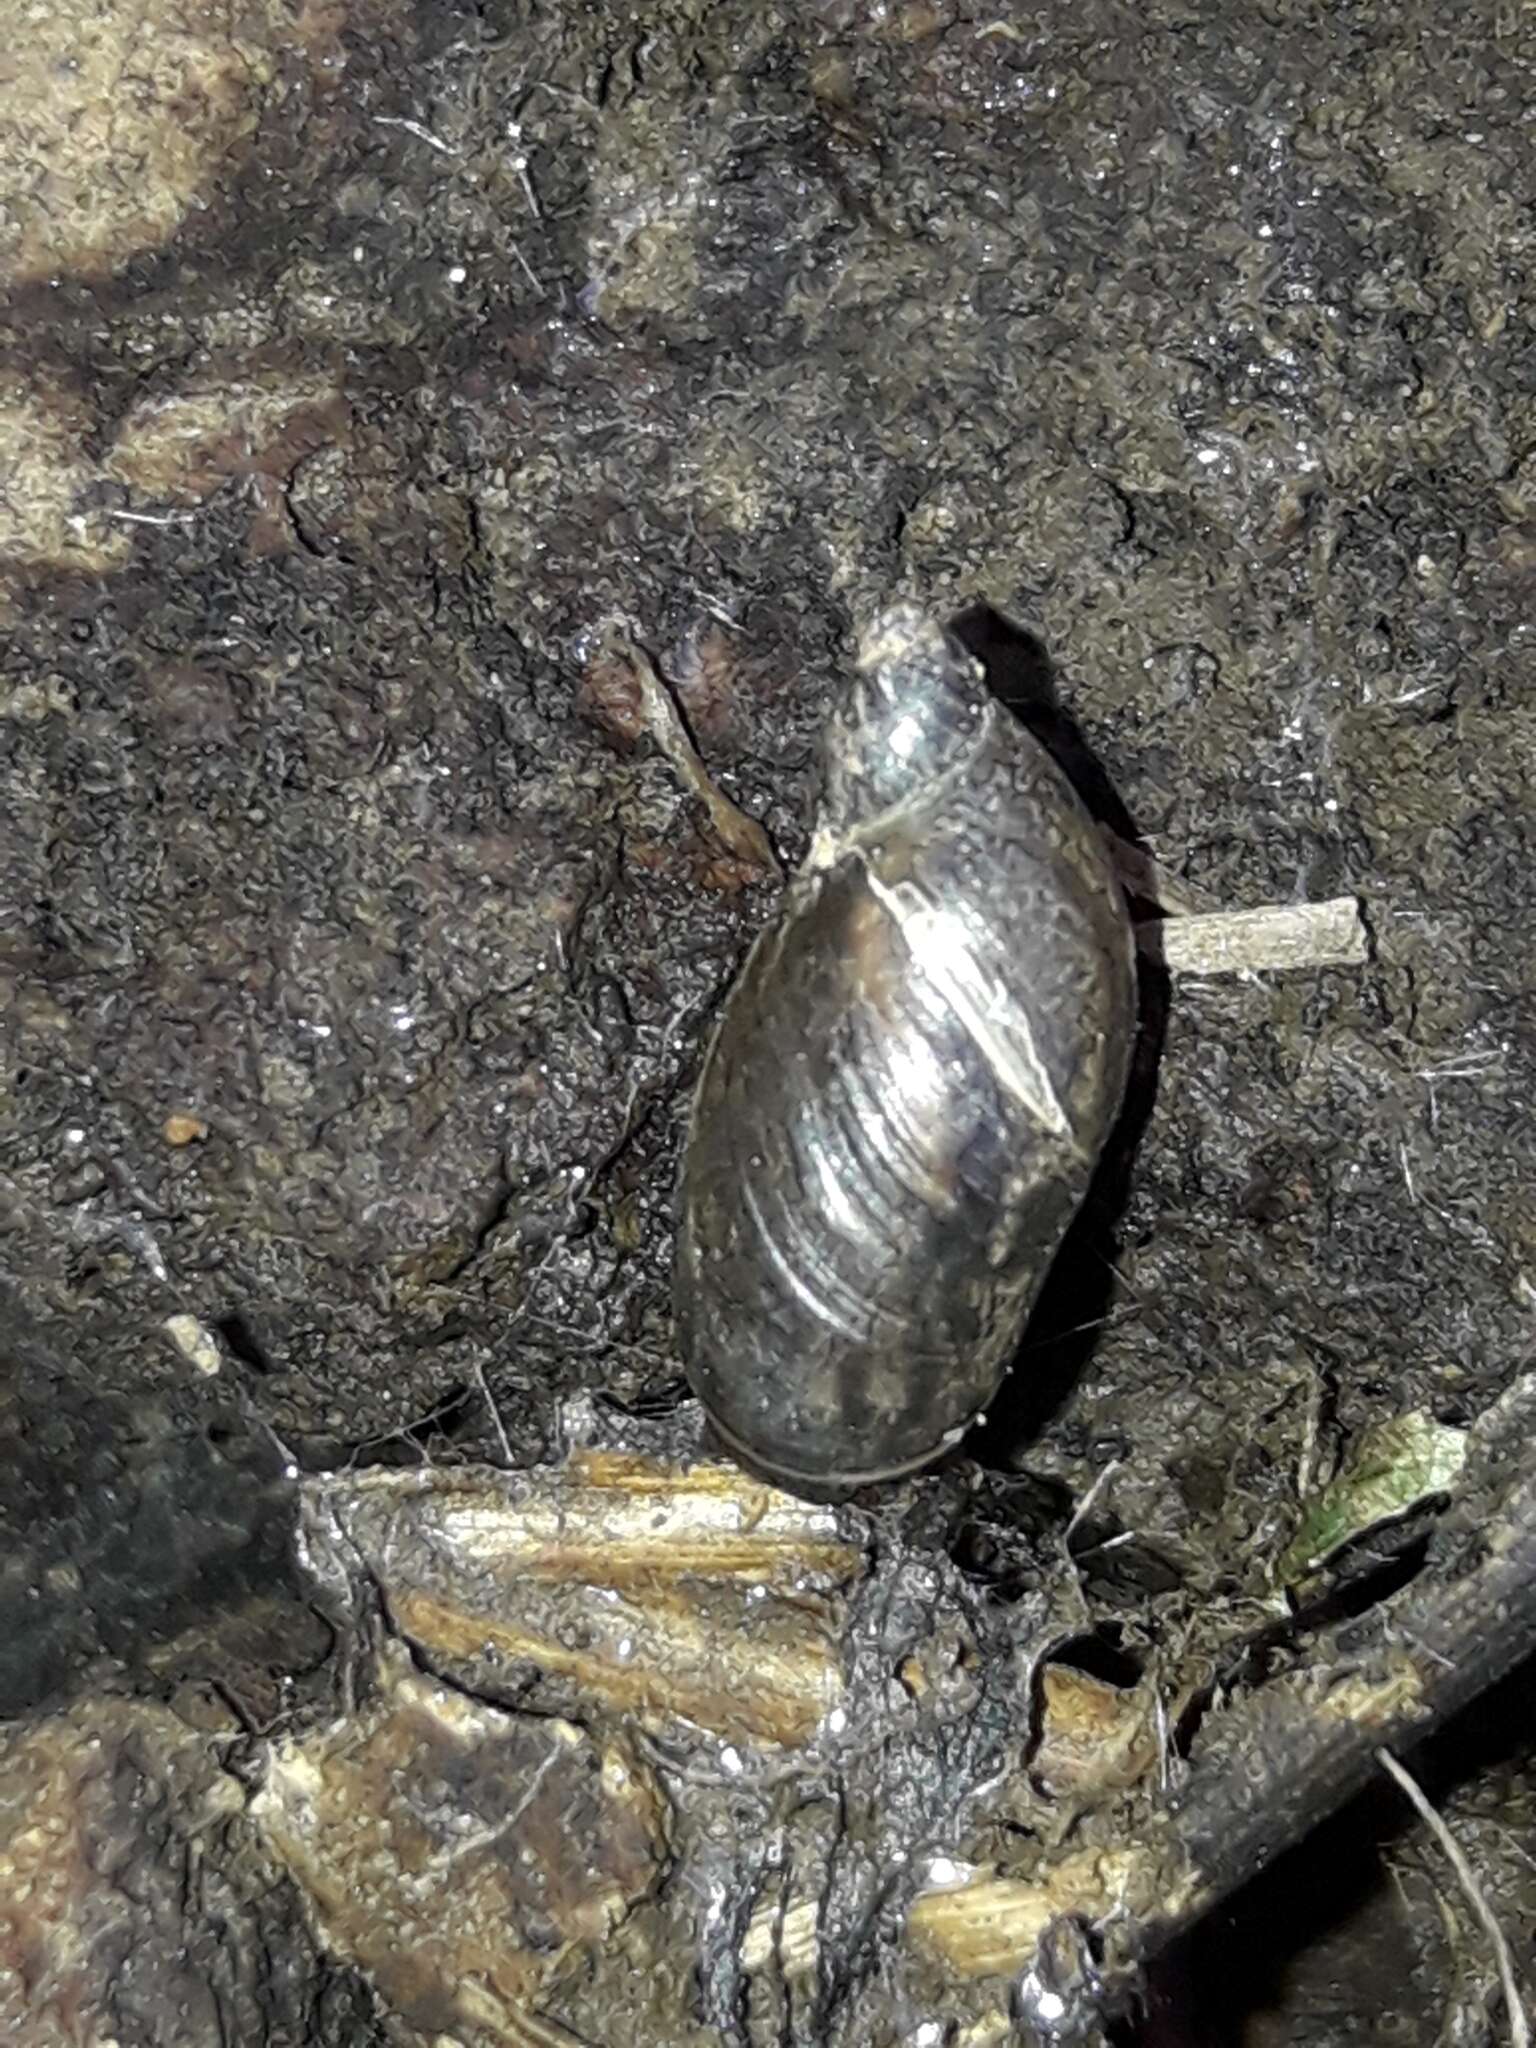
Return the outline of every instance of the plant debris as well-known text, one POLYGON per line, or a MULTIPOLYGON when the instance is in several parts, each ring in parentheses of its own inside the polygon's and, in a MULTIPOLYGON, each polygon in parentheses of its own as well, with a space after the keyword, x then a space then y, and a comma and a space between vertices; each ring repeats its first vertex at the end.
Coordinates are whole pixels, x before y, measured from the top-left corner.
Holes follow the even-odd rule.
POLYGON ((1298 1589, 1341 1548, 1367 1532, 1408 1513, 1453 1487, 1467 1459, 1468 1439, 1466 1430, 1439 1423, 1425 1411, 1415 1411, 1369 1426, 1354 1447, 1344 1468, 1303 1506, 1302 1521, 1272 1570, 1280 1585, 1298 1589))

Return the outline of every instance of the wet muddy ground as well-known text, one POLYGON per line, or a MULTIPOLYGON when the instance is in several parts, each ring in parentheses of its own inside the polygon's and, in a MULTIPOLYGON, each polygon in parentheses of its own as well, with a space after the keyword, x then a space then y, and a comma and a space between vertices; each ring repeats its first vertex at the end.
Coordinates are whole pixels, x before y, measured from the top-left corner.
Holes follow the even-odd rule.
MULTIPOLYGON (((983 605, 1042 649, 1071 762, 1103 811, 1203 909, 1358 896, 1371 939, 1364 967, 1148 984, 1143 1075, 1124 1132, 963 1478, 972 1506, 921 1522, 945 1567, 1001 1605, 1045 1581, 1078 1506, 1079 1658, 1120 1686, 1243 1639, 1301 1509, 1372 1423, 1414 1410, 1469 1423, 1530 1357, 1536 1313, 1536 975, 1528 881, 1536 854, 1536 343, 1532 337, 1532 20, 1518 8, 945 5, 349 6, 345 0, 65 0, 0 55, 0 1327, 4 1341, 0 1705, 24 1724, 110 1696, 169 1703, 167 1754, 214 1696, 257 1730, 326 1696, 331 1639, 292 1562, 289 1470, 558 1458, 573 1397, 690 1427, 668 1310, 675 1162, 704 1033, 779 884, 728 846, 648 736, 620 634, 655 661, 717 782, 793 864, 809 840, 821 721, 860 623, 897 592, 947 614, 983 605)), ((1441 1867, 1387 1800, 1367 1846, 1279 1868, 1263 1900, 1172 1970, 1151 2024, 1220 2042, 1495 2039, 1486 1956, 1441 1867)), ((1522 1714, 1496 1703, 1443 1753, 1436 1790, 1521 1949, 1536 1908, 1522 1714)), ((272 2005, 267 2040, 365 2040, 367 1999, 343 1972, 272 2005)))

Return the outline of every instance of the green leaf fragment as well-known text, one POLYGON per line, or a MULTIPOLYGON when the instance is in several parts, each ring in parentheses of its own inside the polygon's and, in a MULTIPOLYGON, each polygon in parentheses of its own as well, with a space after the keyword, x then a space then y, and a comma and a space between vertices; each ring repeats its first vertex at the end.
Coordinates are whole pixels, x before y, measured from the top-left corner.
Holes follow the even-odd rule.
POLYGON ((1360 1436, 1344 1469, 1307 1502, 1299 1528, 1274 1566, 1274 1578, 1290 1587, 1314 1572, 1344 1545, 1370 1530, 1402 1516, 1431 1497, 1453 1487, 1466 1461, 1467 1431, 1439 1423, 1424 1410, 1415 1410, 1367 1429, 1360 1436))

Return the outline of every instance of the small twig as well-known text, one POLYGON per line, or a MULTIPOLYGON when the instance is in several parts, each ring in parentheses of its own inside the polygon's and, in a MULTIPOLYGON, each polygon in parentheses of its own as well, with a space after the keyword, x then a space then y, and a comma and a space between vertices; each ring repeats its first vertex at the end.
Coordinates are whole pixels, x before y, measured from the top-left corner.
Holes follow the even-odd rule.
POLYGON ((717 838, 738 858, 774 875, 783 873, 765 829, 733 803, 713 782, 667 685, 648 654, 619 631, 610 633, 609 646, 628 664, 639 686, 646 728, 682 782, 704 803, 717 838))
POLYGON ((1295 1486, 1298 1501, 1305 1501, 1311 1490, 1316 1461, 1319 1433, 1322 1418, 1323 1386, 1322 1376, 1314 1371, 1309 1386, 1295 1486))
POLYGON ((1413 1777, 1386 1748, 1375 1751, 1377 1764, 1393 1779, 1443 1849, 1463 1891, 1492 1948, 1508 2017, 1511 2048, 1530 2048, 1530 2028, 1516 1981, 1506 1937, 1466 1856, 1442 1816, 1437 1813, 1413 1777))
POLYGON ((1097 1543, 1087 1546, 1082 1550, 1074 1554, 1075 1560, 1107 1553, 1125 1546, 1136 1540, 1137 1532, 1133 1530, 1124 1530, 1097 1543))
POLYGON ((1172 1752, 1172 1736, 1166 1704, 1159 1689, 1154 1695, 1154 1711, 1158 1742, 1159 1788, 1165 1796, 1172 1787, 1173 1775, 1171 1762, 1172 1752))
POLYGON ((1113 1478, 1123 1467, 1124 1461, 1117 1459, 1107 1464, 1096 1476, 1074 1509, 1063 1536, 1063 1548, 1069 1548, 1072 1536, 1091 1512, 1099 1497, 1113 1478))
POLYGON ((505 1465, 510 1471, 515 1464, 509 1439, 498 1408, 489 1388, 481 1363, 477 1358, 472 1365, 472 1374, 481 1397, 491 1416, 505 1465))
POLYGON ((149 513, 120 508, 107 508, 102 516, 119 522, 160 527, 191 523, 198 517, 198 508, 181 511, 169 511, 162 513, 149 513))
POLYGON ((408 118, 377 115, 373 117, 374 125, 398 128, 427 144, 438 152, 451 157, 457 156, 459 151, 427 128, 421 122, 408 118))
POLYGON ((508 243, 514 258, 528 280, 536 291, 543 292, 545 288, 541 279, 532 267, 518 242, 509 236, 508 243))
POLYGON ((1367 939, 1356 897, 1343 896, 1319 902, 1147 920, 1136 927, 1138 945, 1145 954, 1161 961, 1172 975, 1236 975, 1361 964, 1368 958, 1367 939))

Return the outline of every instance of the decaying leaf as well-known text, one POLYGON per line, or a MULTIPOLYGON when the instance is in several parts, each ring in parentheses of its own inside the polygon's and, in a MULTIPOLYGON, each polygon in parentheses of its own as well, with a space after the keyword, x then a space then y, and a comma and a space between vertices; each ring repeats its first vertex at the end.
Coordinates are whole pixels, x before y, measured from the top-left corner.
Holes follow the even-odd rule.
POLYGON ((1425 1411, 1415 1410, 1363 1431, 1345 1468, 1306 1504, 1300 1527, 1273 1567, 1278 1584, 1293 1588, 1353 1539, 1406 1513, 1455 1484, 1466 1458, 1467 1432, 1439 1423, 1425 1411))
POLYGON ((304 1940, 289 1898, 254 1849, 244 1824, 245 1790, 219 1763, 218 1715, 211 1731, 149 1701, 103 1700, 78 1703, 60 1714, 10 1725, 0 1736, 0 2038, 21 2048, 76 2048, 116 2041, 156 2042, 158 2048, 198 2048, 215 2041, 298 2039, 306 2008, 304 1940))
POLYGON ((816 1967, 819 1945, 817 1900, 809 1899, 788 1900, 773 1896, 762 1903, 753 1913, 740 1949, 742 1963, 749 1972, 775 1968, 788 1978, 808 1974, 816 1967))
MULTIPOLYGON (((560 1464, 517 1473, 479 1468, 331 1475, 303 1485, 302 1550, 350 1644, 383 1638, 388 1656, 432 1671, 390 1678, 387 1699, 274 1753, 256 1819, 305 1891, 326 1944, 354 1961, 400 2018, 466 2044, 561 2040, 532 2024, 612 2048, 699 2048, 718 2039, 807 2040, 821 2006, 855 1999, 869 1972, 908 1969, 900 1921, 938 1845, 966 1828, 965 1790, 1003 1762, 1007 1703, 983 1698, 975 1636, 985 1610, 948 1560, 914 1557, 855 1509, 808 1505, 725 1466, 582 1448, 560 1464), (624 1800, 574 1776, 558 1845, 523 1795, 535 1778, 554 1796, 579 1759, 628 1758, 624 1800), (529 1858, 550 1875, 525 1899, 504 1867, 529 1858), (629 1802, 634 1846, 616 1868, 617 1820, 629 1802), (462 1849, 448 1894, 445 1859, 454 1840, 462 1849), (491 1806, 474 1787, 493 1779, 503 1790, 491 1806), (849 1854, 849 1814, 858 1814, 859 1854, 849 1854)), ((941 1969, 925 1954, 911 1960, 913 2009, 944 1997, 941 1969)))
POLYGON ((418 1675, 401 1650, 384 1659, 379 1696, 371 1705, 314 1734, 275 1746, 251 1817, 302 1891, 324 1946, 368 1976, 389 2006, 425 2033, 526 2048, 573 2043, 579 2038, 539 2010, 547 1987, 573 1949, 597 1950, 657 1879, 664 1853, 664 1803, 648 1772, 622 1745, 603 1746, 565 1720, 504 1713, 418 1675))
POLYGON ((1032 1774, 1047 1793, 1089 1800, 1134 1785, 1150 1769, 1158 1753, 1154 1698, 1148 1689, 1116 1687, 1066 1664, 1048 1663, 1041 1669, 1041 1731, 1032 1762, 1032 1774))
POLYGON ((630 668, 638 687, 644 725, 684 785, 703 803, 713 830, 723 846, 760 873, 779 875, 783 871, 765 829, 723 793, 710 775, 686 727, 670 690, 647 653, 616 630, 609 635, 608 650, 630 668))
POLYGON ((383 1595, 393 1626, 439 1668, 484 1697, 537 1704, 544 1711, 630 1715, 652 1730, 687 1724, 737 1742, 791 1745, 807 1741, 843 1696, 837 1593, 862 1567, 860 1551, 840 1536, 833 1511, 808 1505, 716 1464, 673 1469, 622 1453, 576 1452, 562 1468, 534 1479, 488 1471, 415 1474, 374 1473, 314 1482, 305 1508, 309 1553, 344 1571, 349 1557, 360 1558, 383 1595))
POLYGON ((1030 1960, 1044 1931, 1059 1914, 1079 1915, 1088 1920, 1103 1919, 1145 1875, 1135 1850, 1089 1850, 1065 1858, 1038 1881, 1016 1879, 989 1872, 978 1873, 959 1885, 945 1885, 923 1892, 913 1903, 906 1922, 913 1941, 963 1979, 1016 1975, 1030 1960))

